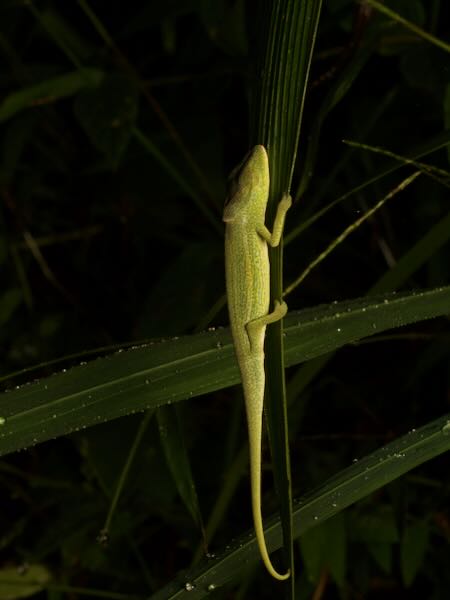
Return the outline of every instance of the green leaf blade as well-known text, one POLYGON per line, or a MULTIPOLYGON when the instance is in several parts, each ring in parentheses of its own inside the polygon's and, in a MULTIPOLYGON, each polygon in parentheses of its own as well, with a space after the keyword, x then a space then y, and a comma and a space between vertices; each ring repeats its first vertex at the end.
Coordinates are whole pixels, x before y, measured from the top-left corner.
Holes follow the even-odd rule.
MULTIPOLYGON (((3 394, 0 400, 0 456, 75 431, 138 411, 146 410, 223 388, 238 382, 239 378, 234 352, 228 328, 145 345, 81 365, 3 394)), ((350 301, 291 313, 286 319, 286 362, 288 366, 322 356, 345 345, 398 326, 448 314, 450 303, 450 286, 424 292, 350 301)))
POLYGON ((0 123, 12 118, 15 114, 25 109, 53 102, 66 97, 72 96, 84 88, 99 85, 104 75, 102 71, 92 68, 85 68, 87 69, 78 70, 32 85, 12 93, 4 99, 0 106, 0 123))

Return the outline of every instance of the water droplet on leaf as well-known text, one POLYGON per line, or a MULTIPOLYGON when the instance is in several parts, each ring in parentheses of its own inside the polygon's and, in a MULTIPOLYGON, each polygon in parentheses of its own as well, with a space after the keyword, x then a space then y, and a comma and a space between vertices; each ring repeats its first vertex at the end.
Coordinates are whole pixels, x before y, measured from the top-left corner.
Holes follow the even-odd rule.
POLYGON ((108 545, 109 541, 109 533, 107 529, 102 529, 99 533, 96 539, 96 540, 101 546, 105 547, 108 545))

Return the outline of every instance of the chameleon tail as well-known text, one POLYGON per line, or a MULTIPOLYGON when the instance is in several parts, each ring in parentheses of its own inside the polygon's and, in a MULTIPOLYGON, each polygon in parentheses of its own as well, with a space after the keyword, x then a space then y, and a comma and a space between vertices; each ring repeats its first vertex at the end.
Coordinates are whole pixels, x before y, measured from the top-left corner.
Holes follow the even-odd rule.
POLYGON ((285 580, 289 578, 290 574, 290 569, 284 574, 278 573, 272 565, 268 552, 264 535, 261 505, 261 453, 262 431, 262 419, 264 388, 261 391, 260 409, 259 416, 255 414, 256 410, 252 415, 248 415, 248 420, 250 455, 250 473, 251 485, 252 507, 255 533, 261 557, 266 568, 272 577, 278 580, 285 580))

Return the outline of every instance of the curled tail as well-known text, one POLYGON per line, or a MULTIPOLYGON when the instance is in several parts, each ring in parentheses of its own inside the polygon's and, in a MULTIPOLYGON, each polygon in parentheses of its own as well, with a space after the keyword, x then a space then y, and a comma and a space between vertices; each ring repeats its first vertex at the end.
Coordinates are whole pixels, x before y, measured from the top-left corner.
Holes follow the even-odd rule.
POLYGON ((261 452, 262 430, 262 406, 263 402, 262 399, 260 403, 261 407, 259 414, 248 414, 249 441, 250 449, 250 469, 252 508, 255 533, 261 557, 266 568, 272 577, 278 580, 285 580, 289 578, 290 574, 290 569, 284 574, 278 573, 272 565, 268 552, 264 535, 261 504, 261 452))

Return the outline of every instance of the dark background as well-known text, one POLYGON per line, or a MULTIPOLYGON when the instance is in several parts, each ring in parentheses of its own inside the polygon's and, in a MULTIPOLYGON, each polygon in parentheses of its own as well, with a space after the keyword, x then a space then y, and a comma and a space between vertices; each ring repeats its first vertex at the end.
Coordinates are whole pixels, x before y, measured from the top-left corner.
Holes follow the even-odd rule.
MULTIPOLYGON (((0 376, 50 360, 114 344, 195 332, 224 290, 221 214, 227 174, 248 148, 248 95, 260 7, 253 2, 133 2, 2 2, 0 12, 0 376)), ((108 498, 139 419, 130 417, 0 460, 1 509, 0 524, 0 564, 44 563, 58 580, 74 585, 148 595, 188 565, 202 537, 179 498, 160 451, 157 426, 149 431, 147 445, 137 459, 119 507, 107 550, 95 541, 109 507, 108 498)), ((330 202, 394 164, 388 158, 359 149, 349 150, 341 139, 359 140, 406 156, 434 143, 450 124, 450 54, 361 5, 345 0, 324 1, 305 112, 295 184, 301 180, 310 135, 319 143, 308 189, 288 215, 287 231, 330 202), (367 48, 367 60, 346 94, 317 128, 319 109, 335 87, 348 80, 360 52, 367 48)), ((417 325, 342 351, 304 393, 293 413, 292 456, 297 497, 360 456, 405 432, 445 413, 449 407, 449 320, 442 319, 417 325)), ((443 598, 449 587, 448 458, 441 457, 349 510, 324 533, 347 558, 341 570, 322 552, 301 585, 307 598, 322 576, 327 583, 323 597, 376 598, 443 598), (411 557, 407 547, 419 549, 411 557)), ((344 242, 289 298, 289 308, 300 308, 364 295, 372 284, 449 211, 449 188, 423 175, 344 242)), ((205 520, 217 496, 227 464, 246 433, 241 403, 230 403, 230 390, 181 405, 182 420, 205 520)), ((411 172, 405 166, 345 200, 285 249, 285 279, 289 283, 339 233, 411 172)), ((450 11, 445 1, 394 0, 387 5, 448 43, 450 33, 450 11)), ((219 547, 251 525, 245 476, 212 544, 219 547)), ((448 243, 414 274, 404 289, 429 288, 448 283, 450 253, 448 243)), ((421 159, 449 171, 449 153, 443 148, 421 159)), ((256 581, 259 597, 271 597, 261 576, 256 581)), ((220 311, 211 324, 227 325, 226 310, 220 311)), ((48 375, 55 369, 43 366, 36 375, 48 375)), ((231 587, 222 597, 235 597, 231 587)))

